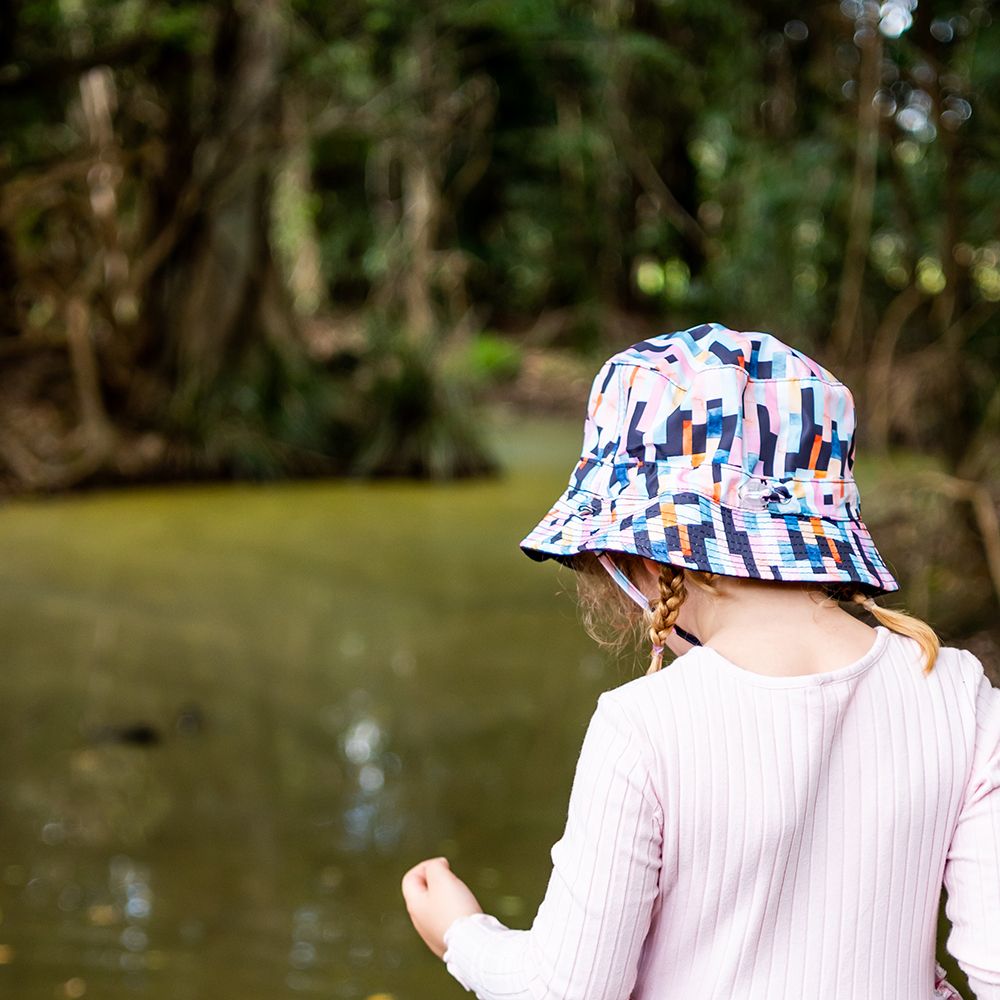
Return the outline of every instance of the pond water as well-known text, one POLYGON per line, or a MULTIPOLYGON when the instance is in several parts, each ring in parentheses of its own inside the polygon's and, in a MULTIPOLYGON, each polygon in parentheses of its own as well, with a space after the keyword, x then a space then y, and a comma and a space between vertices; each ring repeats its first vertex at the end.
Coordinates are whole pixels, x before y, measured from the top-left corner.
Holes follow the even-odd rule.
POLYGON ((580 444, 577 421, 528 423, 499 442, 511 471, 498 479, 446 484, 320 482, 156 488, 7 503, 0 510, 0 626, 5 650, 0 708, 0 996, 26 1000, 60 997, 250 1000, 312 995, 339 998, 468 996, 415 935, 398 887, 404 871, 423 857, 446 854, 489 910, 514 923, 536 910, 551 866, 548 849, 561 833, 576 753, 598 693, 625 678, 624 667, 607 664, 577 623, 567 572, 529 561, 516 546, 563 487, 580 444))
POLYGON ((407 917, 398 885, 404 871, 423 857, 445 854, 490 912, 516 927, 530 924, 551 869, 549 849, 562 832, 575 758, 598 693, 642 673, 645 663, 607 660, 578 626, 568 571, 529 561, 516 546, 564 486, 580 442, 578 421, 521 421, 497 437, 509 471, 497 479, 446 484, 321 482, 155 488, 6 503, 0 509, 0 629, 5 653, 0 691, 0 996, 14 1000, 90 997, 106 1000, 272 1000, 309 996, 376 1000, 469 997, 420 941, 407 917))

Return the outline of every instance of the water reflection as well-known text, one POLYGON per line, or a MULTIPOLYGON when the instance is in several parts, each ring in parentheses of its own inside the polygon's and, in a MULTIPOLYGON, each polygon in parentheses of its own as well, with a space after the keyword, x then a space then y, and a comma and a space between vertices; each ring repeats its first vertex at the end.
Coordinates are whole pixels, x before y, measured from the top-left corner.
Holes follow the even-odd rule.
POLYGON ((329 706, 325 714, 327 729, 343 727, 340 744, 348 775, 347 790, 338 819, 341 835, 338 848, 351 853, 370 851, 389 853, 397 848, 405 827, 405 818, 399 811, 399 789, 397 783, 402 770, 401 756, 389 749, 389 737, 383 725, 368 709, 369 696, 364 690, 354 690, 348 699, 346 717, 339 706, 329 706))

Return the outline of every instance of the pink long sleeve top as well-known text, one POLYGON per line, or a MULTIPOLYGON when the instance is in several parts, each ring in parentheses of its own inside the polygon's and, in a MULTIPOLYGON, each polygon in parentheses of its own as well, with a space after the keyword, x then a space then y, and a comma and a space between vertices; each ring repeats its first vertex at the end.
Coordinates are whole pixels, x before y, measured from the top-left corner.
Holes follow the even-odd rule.
POLYGON ((923 654, 915 641, 878 625, 873 646, 861 659, 833 671, 795 676, 762 675, 734 664, 710 647, 695 647, 655 674, 641 676, 599 696, 579 753, 563 836, 550 849, 554 868, 530 930, 510 929, 490 914, 460 916, 445 932, 444 962, 449 973, 480 1000, 897 1000, 955 996, 935 958, 936 926, 942 883, 952 928, 946 943, 979 1000, 1000 1000, 1000 699, 973 653, 945 646, 931 674, 922 674, 923 654))

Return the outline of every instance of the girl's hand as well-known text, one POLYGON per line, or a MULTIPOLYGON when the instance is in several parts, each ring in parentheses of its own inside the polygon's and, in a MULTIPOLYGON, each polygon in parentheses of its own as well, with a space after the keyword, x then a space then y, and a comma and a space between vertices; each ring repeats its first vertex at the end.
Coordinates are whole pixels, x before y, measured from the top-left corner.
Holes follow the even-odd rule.
POLYGON ((406 872, 402 880, 402 891, 408 912, 415 928, 429 948, 437 957, 442 958, 445 950, 443 935, 453 921, 460 916, 483 912, 476 898, 464 882, 451 872, 447 859, 442 857, 422 861, 406 872))

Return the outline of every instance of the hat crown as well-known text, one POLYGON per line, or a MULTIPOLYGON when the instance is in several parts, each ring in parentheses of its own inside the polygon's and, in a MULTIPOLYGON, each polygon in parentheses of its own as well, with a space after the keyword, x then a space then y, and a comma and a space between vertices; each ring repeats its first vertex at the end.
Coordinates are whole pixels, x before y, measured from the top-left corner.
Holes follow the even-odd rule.
POLYGON ((767 332, 735 332, 719 324, 711 323, 641 341, 609 359, 595 378, 589 400, 580 470, 595 463, 615 470, 608 482, 609 494, 653 497, 669 485, 685 484, 724 503, 757 509, 770 502, 774 511, 848 518, 858 513, 860 504, 853 478, 855 423, 853 398, 848 388, 828 370, 767 332))

